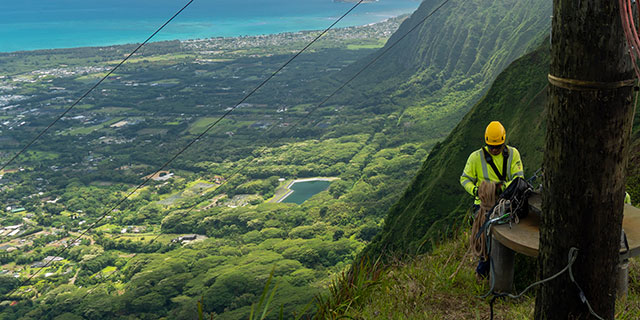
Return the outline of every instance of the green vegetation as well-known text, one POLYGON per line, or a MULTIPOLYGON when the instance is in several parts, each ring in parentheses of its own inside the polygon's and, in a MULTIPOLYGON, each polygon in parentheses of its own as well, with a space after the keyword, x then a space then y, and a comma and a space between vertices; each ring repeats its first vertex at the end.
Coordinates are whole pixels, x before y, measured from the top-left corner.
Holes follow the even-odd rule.
POLYGON ((543 116, 549 59, 547 54, 548 48, 546 43, 540 48, 516 61, 498 77, 489 91, 482 99, 463 119, 445 140, 435 146, 419 172, 398 203, 389 212, 383 229, 365 251, 367 255, 380 253, 383 249, 400 253, 428 252, 431 248, 429 244, 431 240, 439 238, 443 232, 463 215, 472 203, 472 198, 459 186, 459 176, 469 154, 481 146, 484 130, 489 120, 498 120, 507 128, 509 144, 518 148, 524 162, 525 176, 529 177, 541 166, 544 130, 543 116))
MULTIPOLYGON (((377 62, 373 69, 363 73, 357 81, 364 84, 348 94, 341 95, 347 103, 352 95, 363 98, 380 114, 391 114, 398 110, 397 125, 408 131, 400 137, 407 140, 418 140, 426 145, 431 146, 446 137, 468 111, 484 94, 496 77, 514 60, 537 47, 541 34, 547 34, 550 25, 551 3, 547 1, 517 2, 508 5, 481 1, 448 3, 445 10, 438 11, 377 62), (395 106, 403 106, 399 111, 395 106)), ((384 50, 427 15, 439 4, 433 1, 425 1, 400 27, 390 38, 384 50)), ((366 61, 359 61, 350 66, 351 74, 363 65, 366 61)), ((338 79, 349 76, 341 74, 338 79)))
MULTIPOLYGON (((26 211, 1 216, 0 226, 20 229, 14 236, 0 235, 8 250, 0 252, 4 273, 25 281, 47 259, 54 262, 20 289, 14 281, 6 281, 6 288, 15 289, 16 305, 2 309, 4 319, 110 319, 201 318, 231 319, 248 318, 271 308, 282 312, 283 318, 351 311, 378 287, 381 273, 366 273, 381 261, 361 260, 360 273, 345 272, 361 250, 375 238, 372 248, 381 249, 387 242, 391 250, 432 248, 415 244, 441 232, 441 223, 430 224, 448 214, 446 206, 412 185, 401 202, 397 202, 433 146, 433 152, 422 167, 440 171, 428 180, 423 172, 414 182, 428 184, 443 201, 462 199, 456 177, 451 181, 440 180, 457 174, 446 165, 473 146, 471 135, 459 138, 467 142, 455 146, 439 143, 505 66, 524 51, 546 25, 547 5, 496 7, 475 3, 454 5, 452 15, 442 15, 421 29, 349 87, 316 111, 312 108, 363 65, 403 19, 395 19, 381 25, 335 30, 315 45, 180 156, 160 175, 119 205, 120 200, 231 107, 318 33, 310 32, 239 38, 160 42, 145 47, 145 54, 125 64, 83 103, 87 105, 68 114, 3 176, 0 197, 1 206, 24 207, 26 211), (307 177, 337 177, 329 188, 299 205, 267 202, 284 182, 307 177), (357 292, 343 292, 338 299, 321 296, 331 276, 343 272, 357 292), (93 222, 99 223, 76 243, 70 243, 93 222), (315 297, 318 303, 309 309, 304 308, 315 297), (414 196, 426 197, 414 203, 414 196)), ((6 160, 41 129, 87 87, 87 82, 106 73, 105 64, 121 58, 132 46, 36 51, 16 55, 0 54, 0 88, 6 107, 0 110, 2 136, 0 160, 6 160)), ((492 108, 509 108, 503 103, 516 101, 517 92, 496 100, 492 108)), ((542 90, 512 76, 522 92, 542 90)), ((487 113, 462 122, 480 128, 487 113)), ((418 12, 423 15, 433 4, 424 2, 418 12)), ((404 31, 410 28, 415 16, 400 28, 404 31)), ((269 312, 265 318, 276 318, 280 312, 269 312)), ((526 72, 534 79, 538 68, 526 72)))
MULTIPOLYGON (((12 250, 1 255, 4 273, 22 280, 39 271, 38 276, 19 288, 12 287, 19 304, 2 310, 4 319, 51 319, 73 315, 94 319, 125 317, 162 317, 191 319, 197 316, 196 304, 200 300, 203 316, 224 319, 246 318, 259 298, 270 270, 274 268, 273 281, 279 285, 269 305, 282 311, 284 316, 312 314, 313 309, 303 309, 325 286, 329 275, 343 270, 380 228, 383 213, 396 199, 427 153, 425 144, 389 140, 395 131, 393 118, 333 104, 317 111, 318 118, 300 123, 293 134, 269 148, 262 147, 286 132, 307 114, 317 96, 313 93, 298 94, 307 88, 298 81, 317 71, 320 75, 372 53, 372 49, 347 50, 348 43, 327 41, 272 84, 291 91, 285 94, 278 89, 256 97, 259 101, 242 105, 228 118, 172 164, 166 179, 153 180, 123 203, 113 206, 170 156, 234 104, 244 91, 263 78, 254 76, 282 63, 283 56, 263 57, 238 56, 236 50, 226 51, 233 61, 223 62, 180 61, 172 64, 163 51, 168 42, 145 51, 146 56, 163 55, 161 61, 133 61, 108 80, 84 106, 62 119, 60 128, 37 143, 3 176, 0 200, 3 206, 24 207, 26 211, 5 214, 0 220, 1 227, 19 225, 17 235, 0 237, 0 241, 12 250), (282 182, 305 177, 336 177, 341 179, 301 205, 267 203, 282 182), (104 218, 76 244, 70 242, 105 214, 104 218), (43 270, 38 268, 57 255, 62 256, 43 270)), ((16 108, 2 111, 10 121, 1 128, 9 133, 0 142, 6 148, 0 157, 7 159, 29 135, 47 124, 48 113, 41 111, 21 115, 22 108, 50 107, 59 110, 82 88, 87 75, 103 75, 103 69, 79 65, 67 68, 83 68, 70 76, 51 71, 53 83, 36 81, 22 86, 12 77, 3 80, 16 86, 13 93, 35 93, 16 108), (22 130, 7 129, 13 125, 22 130)), ((94 59, 112 59, 112 49, 94 51, 94 59)), ((248 47, 253 54, 271 49, 248 47)), ((92 51, 82 48, 77 54, 88 56, 92 51)), ((30 61, 36 53, 25 53, 24 61, 30 61)), ((63 55, 70 51, 54 51, 63 55)))
MULTIPOLYGON (((351 268, 366 278, 376 276, 375 289, 358 295, 358 300, 350 299, 338 300, 339 304, 329 302, 339 296, 349 296, 341 291, 361 292, 368 284, 352 284, 343 277, 334 282, 331 294, 318 309, 340 310, 332 316, 344 315, 358 319, 388 319, 400 315, 404 318, 447 319, 482 318, 487 304, 474 296, 487 291, 486 283, 478 283, 473 276, 474 266, 470 260, 464 260, 458 276, 451 278, 467 244, 468 235, 455 230, 454 226, 460 224, 472 200, 458 185, 459 170, 463 167, 467 156, 479 146, 487 119, 501 121, 508 130, 508 143, 519 148, 525 164, 525 176, 531 176, 542 164, 544 136, 544 108, 546 101, 547 74, 549 61, 548 38, 540 48, 516 61, 500 75, 483 99, 471 110, 445 140, 434 147, 417 175, 400 200, 389 212, 382 230, 361 254, 362 257, 383 255, 385 263, 377 267, 360 268, 356 263, 351 268), (415 255, 421 252, 430 252, 430 255, 415 255), (342 309, 338 306, 350 306, 342 309)), ((507 319, 531 319, 533 312, 534 298, 531 294, 519 300, 498 301, 496 308, 497 317, 507 319)), ((627 189, 633 196, 635 205, 640 197, 640 183, 638 167, 640 156, 638 133, 640 118, 636 113, 630 163, 628 167, 627 189)), ((629 298, 617 300, 615 317, 621 319, 637 319, 640 315, 637 303, 640 292, 639 283, 631 276, 629 298)), ((534 274, 526 274, 517 280, 520 289, 535 281, 534 274)), ((632 259, 630 265, 631 275, 640 272, 640 265, 637 259, 632 259)), ((528 270, 534 270, 529 261, 528 270)))
MULTIPOLYGON (((367 248, 364 254, 376 254, 386 250, 401 253, 427 252, 431 249, 429 245, 430 241, 441 236, 453 222, 462 217, 473 200, 459 185, 459 176, 469 154, 480 147, 485 126, 491 120, 499 120, 507 128, 509 144, 518 148, 524 162, 525 176, 530 177, 542 164, 544 145, 544 107, 546 103, 546 91, 549 60, 548 53, 548 41, 544 41, 542 46, 511 64, 496 80, 491 88, 478 104, 477 103, 445 140, 435 146, 416 177, 397 204, 389 211, 384 228, 367 248)), ((635 204, 640 198, 640 183, 638 166, 629 165, 627 187, 635 204)), ((637 162, 640 149, 636 148, 632 154, 631 163, 637 162)), ((634 145, 638 145, 638 137, 636 133, 634 145)), ((636 115, 636 131, 638 120, 636 115)))
POLYGON ((69 130, 66 134, 75 135, 86 135, 98 130, 107 128, 111 125, 125 118, 115 118, 117 119, 112 119, 102 123, 93 126, 74 129, 69 130))
POLYGON ((373 39, 369 41, 362 41, 361 43, 353 44, 349 44, 346 48, 350 50, 369 49, 375 49, 380 48, 384 46, 386 42, 386 39, 377 39, 377 41, 374 40, 376 39, 373 39))
MULTIPOLYGON (((360 276, 370 280, 355 282, 342 276, 336 279, 330 290, 330 296, 322 299, 323 304, 318 309, 331 307, 333 314, 323 314, 322 319, 336 319, 341 316, 352 319, 480 319, 489 317, 489 298, 484 299, 478 298, 489 291, 489 281, 476 280, 475 271, 475 260, 465 253, 468 247, 468 233, 456 231, 451 238, 432 245, 433 251, 428 254, 389 260, 394 262, 391 267, 376 266, 354 266, 360 276), (339 304, 328 302, 342 296, 339 304)), ((630 278, 629 293, 626 298, 618 299, 616 303, 616 319, 637 319, 640 315, 640 306, 636 303, 640 297, 640 283, 637 276, 640 272, 640 262, 635 258, 630 260, 630 278)), ((532 319, 535 300, 535 290, 531 290, 520 299, 514 300, 508 298, 496 300, 494 308, 495 319, 532 319)), ((522 290, 535 281, 535 276, 531 273, 517 280, 516 289, 522 290)), ((536 264, 532 260, 523 263, 536 264)))

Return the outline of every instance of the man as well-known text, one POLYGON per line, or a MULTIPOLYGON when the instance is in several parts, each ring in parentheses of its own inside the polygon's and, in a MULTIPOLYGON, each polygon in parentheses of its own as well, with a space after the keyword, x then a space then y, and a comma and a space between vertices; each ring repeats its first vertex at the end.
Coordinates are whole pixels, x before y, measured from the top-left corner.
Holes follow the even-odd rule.
POLYGON ((500 122, 496 121, 492 121, 486 128, 485 133, 485 142, 486 146, 473 152, 468 158, 463 172, 460 178, 460 182, 464 189, 475 198, 474 204, 479 207, 480 201, 478 194, 478 187, 481 181, 493 182, 498 184, 500 194, 509 185, 511 181, 517 177, 524 177, 523 166, 519 152, 516 148, 506 145, 506 131, 500 122))
MULTIPOLYGON (((480 199, 478 196, 478 188, 481 182, 484 181, 496 183, 496 191, 499 195, 516 177, 520 177, 524 178, 523 166, 519 152, 516 148, 506 145, 506 130, 500 122, 493 121, 486 127, 484 140, 485 146, 475 151, 469 156, 462 174, 460 178, 460 182, 464 189, 475 198, 474 205, 474 217, 480 206, 480 199)), ((486 278, 489 271, 489 262, 481 259, 476 271, 480 277, 486 278)))

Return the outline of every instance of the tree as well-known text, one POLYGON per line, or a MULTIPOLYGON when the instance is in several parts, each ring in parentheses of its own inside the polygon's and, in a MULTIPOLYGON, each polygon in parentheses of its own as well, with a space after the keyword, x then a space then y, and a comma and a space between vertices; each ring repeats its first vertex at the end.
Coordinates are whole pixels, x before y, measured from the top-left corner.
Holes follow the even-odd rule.
POLYGON ((329 192, 333 197, 337 199, 347 191, 350 185, 347 181, 339 180, 337 181, 332 182, 329 188, 329 192))
POLYGON ((340 239, 344 236, 344 231, 340 229, 339 229, 335 231, 333 235, 333 241, 336 241, 340 239))
MULTIPOLYGON (((615 281, 619 254, 626 167, 632 121, 632 87, 623 85, 621 81, 632 78, 631 66, 619 16, 618 1, 604 0, 554 0, 549 100, 547 110, 546 150, 544 156, 544 170, 545 174, 539 260, 541 278, 548 278, 564 268, 568 262, 568 254, 571 247, 579 248, 578 256, 572 268, 575 278, 595 312, 604 318, 613 319, 615 303, 615 281)), ((567 273, 543 285, 537 290, 535 319, 591 319, 589 310, 581 301, 577 287, 567 273)))
POLYGON ((379 232, 380 228, 379 226, 378 226, 374 223, 367 223, 366 225, 362 227, 357 236, 357 238, 358 238, 364 241, 371 241, 375 235, 379 232))
POLYGON ((12 290, 17 286, 19 282, 16 278, 8 276, 0 276, 0 294, 4 294, 12 290))

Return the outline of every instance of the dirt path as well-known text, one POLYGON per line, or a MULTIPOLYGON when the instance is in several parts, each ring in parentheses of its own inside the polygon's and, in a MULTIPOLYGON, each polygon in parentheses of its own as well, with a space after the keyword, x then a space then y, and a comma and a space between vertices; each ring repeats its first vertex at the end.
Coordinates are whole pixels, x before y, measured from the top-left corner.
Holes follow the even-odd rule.
POLYGON ((74 284, 77 278, 78 274, 80 270, 80 267, 76 272, 74 276, 69 280, 69 284, 75 285, 74 284))

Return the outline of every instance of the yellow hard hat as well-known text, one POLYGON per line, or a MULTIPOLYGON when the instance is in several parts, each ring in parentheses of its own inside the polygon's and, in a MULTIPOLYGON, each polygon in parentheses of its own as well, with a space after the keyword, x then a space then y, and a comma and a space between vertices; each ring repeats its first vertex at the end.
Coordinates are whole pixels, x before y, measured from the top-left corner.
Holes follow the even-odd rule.
POLYGON ((498 121, 493 121, 486 127, 485 134, 485 143, 488 145, 501 145, 505 143, 506 137, 506 131, 502 124, 498 121))

